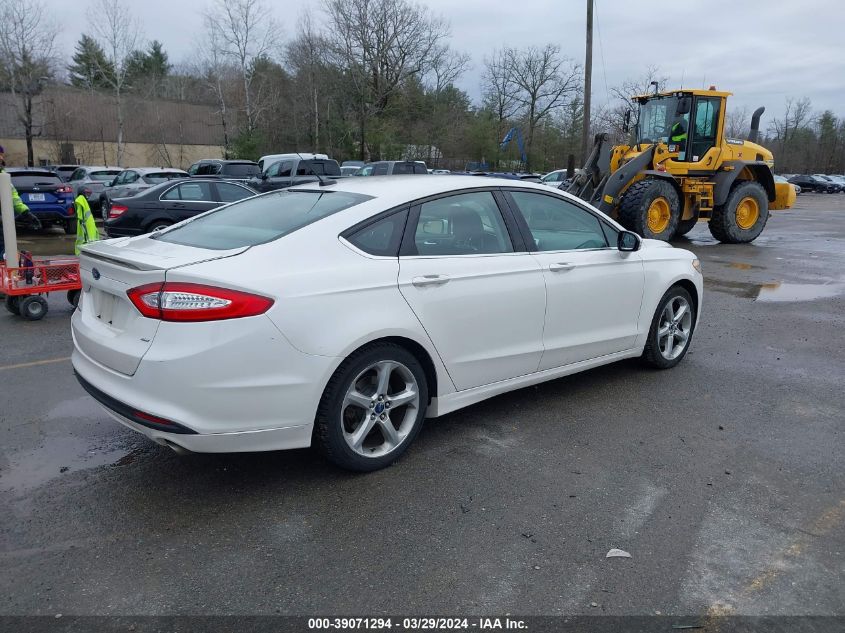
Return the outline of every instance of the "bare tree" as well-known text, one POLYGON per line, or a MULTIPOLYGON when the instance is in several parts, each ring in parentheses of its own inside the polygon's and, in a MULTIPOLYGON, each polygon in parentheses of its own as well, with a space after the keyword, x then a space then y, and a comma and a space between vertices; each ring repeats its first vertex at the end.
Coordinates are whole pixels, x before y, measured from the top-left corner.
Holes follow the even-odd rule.
POLYGON ((125 93, 128 88, 129 54, 136 49, 140 36, 140 28, 136 19, 131 13, 129 7, 120 0, 97 0, 88 10, 88 19, 105 52, 109 68, 102 69, 102 75, 114 94, 117 115, 116 164, 122 166, 124 152, 125 102, 125 93))
POLYGON ((253 71, 256 61, 269 56, 277 47, 279 26, 272 18, 268 17, 269 11, 261 0, 216 0, 212 8, 204 13, 208 30, 215 31, 214 40, 220 55, 237 65, 240 74, 243 90, 246 133, 251 136, 255 130, 261 109, 260 100, 256 103, 254 86, 256 75, 253 71))
POLYGON ((27 150, 27 164, 31 167, 34 163, 33 138, 41 134, 42 125, 35 122, 33 111, 34 98, 42 92, 44 84, 52 78, 55 66, 54 41, 60 30, 57 24, 51 20, 43 3, 38 0, 4 0, 0 6, 0 43, 2 83, 12 94, 15 103, 17 119, 24 128, 27 150))
POLYGON ((725 136, 729 138, 741 139, 746 137, 750 130, 750 118, 749 111, 747 106, 743 106, 738 108, 733 108, 726 113, 725 124, 725 136))
POLYGON ((484 60, 485 69, 482 78, 482 93, 484 105, 493 113, 496 123, 496 147, 498 148, 505 132, 504 128, 507 123, 520 110, 520 103, 517 98, 517 87, 510 79, 505 51, 495 51, 492 57, 484 60))
POLYGON ((432 60, 440 54, 449 35, 449 27, 442 18, 431 15, 427 8, 404 0, 324 0, 327 22, 328 45, 335 63, 349 74, 357 92, 360 155, 362 160, 367 157, 367 122, 371 119, 379 119, 406 80, 412 77, 425 75, 432 65, 432 60))
POLYGON ((225 59, 220 31, 211 19, 206 15, 205 20, 206 31, 201 44, 196 47, 200 53, 197 63, 189 68, 189 72, 201 78, 202 83, 207 92, 211 95, 216 106, 220 120, 223 139, 224 158, 229 159, 231 148, 229 100, 228 87, 236 74, 236 70, 225 59))
POLYGON ((528 131, 525 148, 527 159, 526 170, 530 170, 531 151, 537 126, 551 112, 566 105, 570 99, 577 95, 580 88, 580 67, 570 59, 561 56, 559 46, 548 44, 542 50, 532 46, 522 50, 507 48, 503 51, 509 81, 518 88, 515 97, 522 107, 522 113, 527 123, 528 131))
POLYGON ((308 119, 308 125, 310 144, 314 151, 319 151, 320 137, 320 106, 319 102, 322 87, 320 79, 325 75, 325 59, 323 53, 326 47, 323 37, 315 27, 313 17, 309 9, 302 14, 297 27, 297 35, 286 47, 285 56, 289 67, 293 69, 296 76, 304 80, 307 96, 309 114, 308 119))
POLYGON ((792 158, 793 142, 799 132, 804 132, 809 125, 812 112, 810 99, 806 97, 797 100, 793 97, 788 97, 785 103, 784 115, 782 119, 774 119, 770 125, 770 130, 774 135, 776 144, 779 148, 777 155, 779 163, 790 168, 792 158))

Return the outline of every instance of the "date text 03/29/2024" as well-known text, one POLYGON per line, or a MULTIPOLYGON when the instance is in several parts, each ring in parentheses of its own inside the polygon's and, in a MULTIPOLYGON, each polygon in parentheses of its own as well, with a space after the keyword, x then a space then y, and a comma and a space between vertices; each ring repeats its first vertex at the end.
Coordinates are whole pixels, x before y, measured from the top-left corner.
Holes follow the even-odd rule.
POLYGON ((466 618, 430 617, 407 617, 402 619, 385 617, 351 617, 347 618, 308 618, 308 630, 389 630, 394 629, 407 630, 524 630, 528 628, 523 620, 518 619, 491 617, 466 618))

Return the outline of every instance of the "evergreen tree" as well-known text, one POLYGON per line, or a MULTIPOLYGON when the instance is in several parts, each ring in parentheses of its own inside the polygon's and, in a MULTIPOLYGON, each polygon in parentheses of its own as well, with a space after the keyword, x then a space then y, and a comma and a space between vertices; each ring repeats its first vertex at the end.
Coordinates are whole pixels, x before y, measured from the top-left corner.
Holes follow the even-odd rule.
POLYGON ((162 82, 169 74, 172 67, 168 60, 168 56, 159 40, 153 40, 145 51, 135 50, 130 53, 126 60, 127 82, 130 87, 137 92, 142 92, 154 97, 158 96, 162 82))
POLYGON ((109 77, 113 77, 114 69, 107 59, 104 50, 92 37, 83 34, 76 46, 75 52, 72 59, 74 63, 68 67, 71 82, 74 86, 91 90, 109 89, 109 77))

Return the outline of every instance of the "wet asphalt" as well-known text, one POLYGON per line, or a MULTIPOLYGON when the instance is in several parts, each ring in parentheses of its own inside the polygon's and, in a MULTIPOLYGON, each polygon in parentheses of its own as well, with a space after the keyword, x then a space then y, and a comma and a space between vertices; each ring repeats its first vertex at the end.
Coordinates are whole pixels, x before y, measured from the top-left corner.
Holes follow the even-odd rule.
MULTIPOLYGON (((512 393, 429 422, 406 456, 385 471, 360 476, 335 469, 310 450, 258 454, 178 456, 113 422, 77 384, 71 372, 70 308, 63 296, 51 296, 48 317, 31 324, 0 310, 0 614, 467 614, 845 614, 845 380, 845 195, 805 194, 793 210, 774 214, 762 236, 751 245, 717 245, 702 223, 676 245, 696 251, 703 263, 707 290, 702 318, 687 359, 671 372, 649 371, 632 360, 512 393), (611 547, 628 551, 632 558, 604 558, 611 547)), ((56 235, 23 237, 37 253, 58 253, 73 242, 56 235)))

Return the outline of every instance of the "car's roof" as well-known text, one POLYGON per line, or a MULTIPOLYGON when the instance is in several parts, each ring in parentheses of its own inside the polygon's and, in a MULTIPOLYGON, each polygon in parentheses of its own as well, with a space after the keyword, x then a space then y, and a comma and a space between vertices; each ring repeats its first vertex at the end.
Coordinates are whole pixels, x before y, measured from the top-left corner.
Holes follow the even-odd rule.
POLYGON ((29 175, 27 174, 35 175, 56 176, 55 172, 42 168, 12 167, 5 170, 12 175, 29 175))
POLYGON ((89 171, 98 170, 102 170, 119 172, 125 169, 121 167, 112 166, 92 165, 80 165, 79 168, 84 169, 89 171))
POLYGON ((132 170, 144 174, 153 172, 160 173, 182 173, 187 174, 186 171, 178 168, 166 167, 129 167, 123 168, 123 172, 124 171, 132 170))
POLYGON ((194 164, 207 163, 236 164, 242 164, 257 165, 257 162, 243 159, 219 159, 213 158, 211 159, 201 159, 194 164))
MULTIPOLYGON (((445 174, 443 175, 409 175, 375 176, 360 178, 349 178, 339 179, 332 184, 319 189, 323 191, 347 191, 353 193, 359 193, 379 199, 390 205, 396 204, 443 193, 471 189, 504 187, 529 189, 548 194, 554 190, 542 184, 512 179, 445 174)), ((320 186, 316 181, 289 188, 289 190, 315 190, 315 185, 320 186)))

